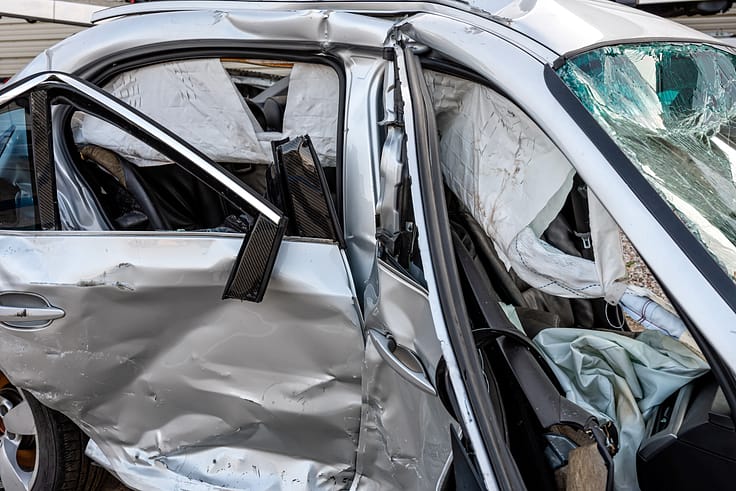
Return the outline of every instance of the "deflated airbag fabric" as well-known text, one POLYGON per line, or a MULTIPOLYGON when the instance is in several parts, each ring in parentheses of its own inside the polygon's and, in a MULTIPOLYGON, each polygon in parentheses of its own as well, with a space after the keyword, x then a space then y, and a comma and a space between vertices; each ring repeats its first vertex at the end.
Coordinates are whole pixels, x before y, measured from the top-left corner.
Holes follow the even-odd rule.
POLYGON ((677 340, 656 331, 644 331, 635 339, 613 333, 579 329, 557 328, 542 330, 533 340, 545 357, 565 392, 568 399, 589 411, 601 421, 612 421, 618 429, 620 448, 614 459, 616 490, 638 489, 635 467, 636 452, 645 434, 645 420, 651 415, 650 410, 662 403, 667 397, 686 384, 708 371, 708 366, 699 356, 677 340))
POLYGON ((489 88, 479 84, 436 72, 426 71, 425 76, 432 98, 439 132, 441 165, 446 182, 492 239, 500 259, 530 286, 552 295, 576 298, 607 297, 612 303, 619 299, 626 286, 618 282, 624 275, 618 230, 602 206, 595 207, 591 222, 598 263, 564 253, 539 238, 555 217, 559 214, 572 187, 575 170, 554 144, 521 110, 489 88))
POLYGON ((443 171, 448 185, 495 241, 501 259, 508 264, 507 250, 516 235, 526 227, 534 225, 534 232, 538 237, 562 208, 567 193, 558 193, 562 189, 570 190, 574 170, 554 145, 519 109, 490 89, 479 84, 435 72, 426 71, 425 76, 433 102, 440 138, 440 155, 443 171))
POLYGON ((328 66, 315 64, 295 63, 290 75, 289 86, 283 124, 283 136, 296 137, 300 135, 309 135, 323 167, 336 166, 337 151, 337 119, 339 112, 339 81, 335 70, 328 66))
MULTIPOLYGON (((262 129, 254 126, 255 119, 218 59, 200 59, 157 64, 127 71, 117 76, 103 88, 113 95, 144 113, 201 151, 213 160, 221 162, 270 163, 270 157, 263 149, 256 135, 262 129)), ((139 166, 163 165, 171 163, 168 159, 124 132, 97 119, 82 115, 77 122, 75 129, 75 141, 79 144, 94 144, 113 151, 139 166)))

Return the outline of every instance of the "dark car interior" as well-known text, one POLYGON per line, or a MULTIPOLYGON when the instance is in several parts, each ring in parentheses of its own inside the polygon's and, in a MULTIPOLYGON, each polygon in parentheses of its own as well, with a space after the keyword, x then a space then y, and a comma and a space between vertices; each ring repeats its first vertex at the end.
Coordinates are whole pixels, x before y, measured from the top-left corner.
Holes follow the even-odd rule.
MULTIPOLYGON (((613 424, 598 422, 582 408, 567 400, 548 364, 530 340, 543 329, 568 326, 599 330, 611 330, 610 322, 600 323, 595 314, 611 307, 584 300, 569 301, 531 289, 511 271, 505 269, 487 235, 451 192, 446 190, 453 231, 457 267, 463 282, 464 296, 484 369, 490 398, 503 420, 505 440, 511 451, 527 489, 613 489, 612 458, 618 450, 618 431, 613 424), (525 333, 517 329, 499 307, 500 303, 513 304, 525 333), (580 451, 587 447, 596 451, 580 451)), ((736 432, 732 413, 713 375, 708 373, 679 390, 664 402, 648 420, 646 436, 637 453, 637 474, 641 490, 676 489, 731 489, 731 477, 736 471, 736 432), (700 468, 709 468, 707 473, 696 472, 700 468)), ((577 247, 569 225, 565 234, 559 231, 568 223, 574 223, 574 208, 569 197, 568 203, 544 236, 547 240, 561 248, 577 247), (554 243, 560 237, 568 237, 568 244, 554 243)), ((636 337, 639 333, 631 329, 622 312, 618 312, 624 323, 617 333, 623 336, 636 337)))

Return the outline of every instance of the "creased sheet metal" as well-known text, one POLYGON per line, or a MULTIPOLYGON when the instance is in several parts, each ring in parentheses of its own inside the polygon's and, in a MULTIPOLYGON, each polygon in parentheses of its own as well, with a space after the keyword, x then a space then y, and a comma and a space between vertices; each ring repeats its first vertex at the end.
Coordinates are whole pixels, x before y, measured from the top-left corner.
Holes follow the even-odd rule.
POLYGON ((0 368, 14 383, 32 392, 42 403, 67 415, 94 440, 89 452, 131 486, 142 489, 298 489, 348 487, 353 476, 361 407, 360 373, 363 355, 363 340, 355 302, 339 249, 333 244, 288 241, 283 244, 264 301, 259 304, 220 300, 222 289, 242 239, 238 236, 143 234, 135 237, 125 234, 58 233, 35 237, 6 236, 0 239, 0 283, 3 291, 31 288, 67 313, 45 329, 25 331, 1 327, 0 368), (86 261, 67 261, 71 252, 86 261))
POLYGON ((235 43, 249 42, 254 45, 272 42, 295 44, 308 43, 327 51, 334 47, 347 44, 374 48, 383 46, 393 21, 349 13, 312 10, 298 12, 293 10, 269 11, 243 8, 230 12, 214 9, 186 12, 168 12, 139 16, 134 16, 104 23, 73 36, 44 51, 12 79, 17 80, 31 74, 47 70, 55 70, 76 73, 81 69, 106 57, 123 53, 129 50, 163 42, 180 43, 196 41, 199 46, 210 45, 231 46, 235 43), (203 33, 207 33, 207 41, 203 41, 203 33), (88 49, 82 50, 78 47, 83 44, 88 49))
MULTIPOLYGON (((450 432, 455 421, 449 414, 439 398, 416 388, 403 378, 382 359, 371 338, 368 338, 363 371, 363 389, 364 399, 360 443, 358 450, 357 469, 360 479, 357 490, 404 489, 439 489, 443 483, 452 454, 450 432)), ((427 295, 383 263, 378 263, 374 271, 374 277, 365 292, 366 326, 391 333, 398 344, 416 353, 424 362, 429 381, 436 386, 434 378, 442 353, 436 334, 427 295)))

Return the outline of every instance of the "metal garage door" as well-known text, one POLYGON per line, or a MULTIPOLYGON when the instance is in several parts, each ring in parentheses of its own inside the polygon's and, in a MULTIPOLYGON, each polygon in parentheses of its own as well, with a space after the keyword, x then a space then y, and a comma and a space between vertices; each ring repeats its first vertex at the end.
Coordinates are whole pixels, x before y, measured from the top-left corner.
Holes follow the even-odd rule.
POLYGON ((34 57, 46 48, 52 45, 74 33, 83 29, 82 27, 38 22, 29 23, 22 19, 6 18, 0 18, 0 82, 11 76, 26 64, 34 57))
POLYGON ((736 9, 733 8, 724 14, 704 16, 679 17, 671 19, 700 31, 713 35, 730 36, 736 35, 736 9))

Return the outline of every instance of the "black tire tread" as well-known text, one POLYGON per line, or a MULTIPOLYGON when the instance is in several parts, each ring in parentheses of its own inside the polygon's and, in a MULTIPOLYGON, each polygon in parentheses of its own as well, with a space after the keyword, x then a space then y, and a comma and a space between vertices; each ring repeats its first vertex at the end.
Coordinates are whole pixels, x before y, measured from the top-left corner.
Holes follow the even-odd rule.
POLYGON ((94 491, 100 488, 107 476, 105 469, 95 464, 85 454, 86 445, 89 439, 72 421, 65 416, 42 405, 28 394, 24 393, 31 407, 37 427, 37 443, 41 458, 47 461, 39 463, 39 471, 32 491, 94 491))
POLYGON ((57 432, 57 437, 61 444, 61 454, 65 459, 59 464, 63 465, 63 480, 58 491, 93 491, 97 489, 105 478, 105 470, 95 464, 84 454, 88 439, 73 422, 60 413, 51 412, 57 432))

